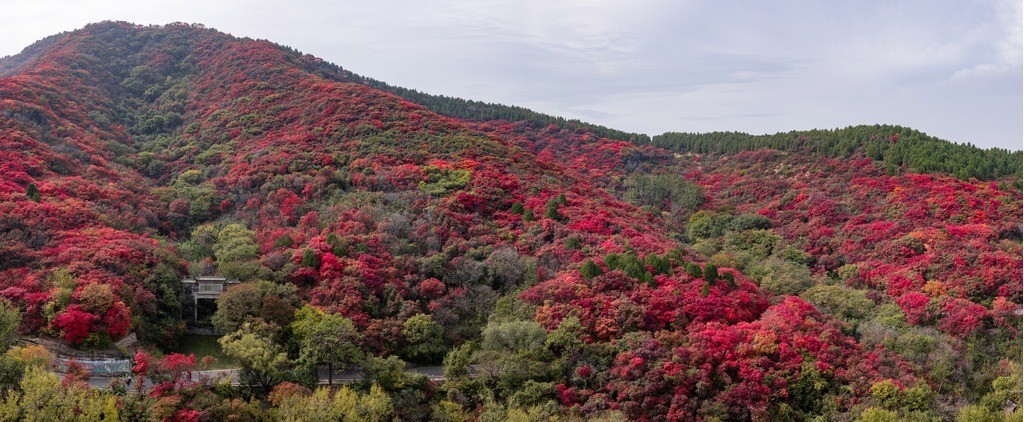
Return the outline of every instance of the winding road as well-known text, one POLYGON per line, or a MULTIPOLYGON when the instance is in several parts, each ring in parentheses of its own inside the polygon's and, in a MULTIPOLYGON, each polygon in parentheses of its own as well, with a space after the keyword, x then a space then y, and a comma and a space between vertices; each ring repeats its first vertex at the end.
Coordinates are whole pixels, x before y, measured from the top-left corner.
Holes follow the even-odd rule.
MULTIPOLYGON (((232 369, 224 369, 200 371, 193 371, 191 375, 193 380, 208 379, 216 382, 224 378, 233 384, 237 385, 238 369, 232 369)), ((438 382, 445 381, 443 366, 418 366, 405 368, 405 373, 419 375, 426 375, 431 381, 438 382)), ((333 383, 340 384, 354 382, 362 380, 362 372, 353 368, 342 372, 335 371, 333 375, 333 383)), ((109 388, 112 379, 128 379, 131 377, 92 376, 88 383, 90 387, 104 389, 109 388)), ((328 385, 329 375, 326 368, 319 368, 319 384, 328 385)), ((147 389, 153 386, 151 382, 147 379, 147 389)), ((56 373, 59 377, 63 377, 63 373, 56 373)))

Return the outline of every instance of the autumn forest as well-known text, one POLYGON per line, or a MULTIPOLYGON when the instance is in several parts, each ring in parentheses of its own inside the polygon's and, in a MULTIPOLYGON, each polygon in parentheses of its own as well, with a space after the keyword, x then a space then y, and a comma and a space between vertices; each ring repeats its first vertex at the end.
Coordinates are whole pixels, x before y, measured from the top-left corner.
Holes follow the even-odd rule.
POLYGON ((736 132, 633 134, 514 107, 433 95, 386 84, 268 41, 237 38, 197 25, 144 26, 106 21, 49 37, 0 60, 0 361, 0 420, 234 420, 659 420, 1017 421, 1021 420, 1022 282, 1022 153, 948 142, 906 127, 878 125, 755 136, 736 132), (39 343, 83 351, 115 351, 131 358, 131 370, 102 387, 91 386, 89 368, 74 364, 55 370, 56 351, 39 343), (180 351, 197 323, 218 332, 217 347, 237 375, 231 380, 207 375, 214 359, 180 351), (200 311, 183 296, 182 279, 216 275, 239 281, 200 311), (440 379, 409 372, 409 367, 443 367, 440 379), (322 379, 320 372, 358 372, 358 380, 322 379))

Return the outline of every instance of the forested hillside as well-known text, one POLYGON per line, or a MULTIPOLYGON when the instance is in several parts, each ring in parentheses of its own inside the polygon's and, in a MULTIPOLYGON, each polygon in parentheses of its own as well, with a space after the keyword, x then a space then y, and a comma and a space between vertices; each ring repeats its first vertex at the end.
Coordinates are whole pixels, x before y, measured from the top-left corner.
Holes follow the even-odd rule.
MULTIPOLYGON (((551 125, 570 130, 581 129, 601 137, 634 142, 642 145, 650 142, 650 138, 647 134, 630 133, 590 123, 539 113, 522 107, 469 100, 441 95, 434 95, 407 88, 390 85, 384 82, 349 72, 335 64, 308 55, 304 57, 307 69, 319 75, 330 79, 363 84, 379 90, 386 91, 418 104, 436 113, 460 119, 479 122, 496 120, 528 122, 536 128, 540 128, 551 125)), ((299 54, 296 50, 285 47, 280 47, 290 53, 299 54)))
POLYGON ((1021 205, 1019 153, 971 151, 963 146, 935 147, 929 156, 913 145, 939 142, 907 129, 884 127, 828 132, 821 142, 762 144, 750 137, 713 145, 698 137, 666 135, 653 139, 507 107, 433 96, 385 85, 269 42, 237 38, 197 25, 144 26, 109 21, 48 38, 0 64, 0 326, 92 351, 135 332, 143 342, 132 372, 154 381, 105 392, 87 389, 79 372, 56 384, 41 351, 4 339, 0 368, 3 419, 49 412, 128 420, 362 420, 626 419, 631 420, 927 420, 933 418, 1020 418, 1021 205), (219 298, 211 323, 225 334, 219 344, 239 364, 241 386, 188 375, 203 363, 171 351, 183 337, 181 278, 214 274, 242 280, 219 298), (364 380, 342 388, 317 386, 317 367, 361 369, 364 380), (445 366, 444 383, 401 372, 405 363, 445 366))
POLYGON ((891 173, 905 167, 920 173, 942 173, 951 174, 961 179, 975 178, 980 180, 1007 179, 1013 182, 1019 190, 1024 158, 1021 151, 1010 151, 998 148, 982 149, 969 144, 957 144, 929 136, 921 132, 905 127, 885 125, 856 126, 833 130, 794 131, 769 135, 753 135, 737 132, 685 133, 668 133, 654 137, 652 143, 656 146, 679 152, 728 154, 765 149, 803 153, 813 153, 832 158, 848 158, 859 154, 884 163, 891 173))

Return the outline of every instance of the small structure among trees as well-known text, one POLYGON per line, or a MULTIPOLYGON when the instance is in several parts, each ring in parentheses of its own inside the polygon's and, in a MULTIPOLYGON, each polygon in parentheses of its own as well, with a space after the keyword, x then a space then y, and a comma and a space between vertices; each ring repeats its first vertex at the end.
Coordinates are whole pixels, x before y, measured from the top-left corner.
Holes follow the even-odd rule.
POLYGON ((228 279, 222 276, 198 276, 193 278, 186 278, 181 281, 183 298, 182 303, 182 318, 184 319, 191 309, 192 322, 199 322, 201 304, 204 311, 202 312, 204 316, 212 315, 216 305, 216 299, 231 286, 241 283, 235 279, 228 279))

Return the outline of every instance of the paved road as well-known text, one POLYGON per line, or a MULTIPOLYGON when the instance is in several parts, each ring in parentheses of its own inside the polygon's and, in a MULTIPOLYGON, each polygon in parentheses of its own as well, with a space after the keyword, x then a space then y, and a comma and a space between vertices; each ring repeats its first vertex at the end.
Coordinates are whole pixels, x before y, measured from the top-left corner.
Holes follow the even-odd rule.
MULTIPOLYGON (((216 382, 224 379, 237 384, 238 369, 221 369, 219 370, 193 371, 191 375, 193 380, 207 379, 216 382)), ((425 375, 432 381, 440 382, 445 380, 443 366, 406 367, 405 372, 412 374, 425 375)), ((362 373, 355 369, 340 372, 335 371, 333 378, 334 384, 353 382, 362 380, 362 373)), ((108 388, 113 377, 99 376, 92 376, 89 381, 90 388, 108 388)), ((327 368, 319 368, 319 383, 324 385, 328 384, 329 378, 327 368)), ((152 387, 152 383, 146 378, 147 389, 152 387)), ((58 377, 63 377, 62 373, 57 373, 58 377)), ((129 379, 126 377, 119 377, 123 379, 129 379)))

